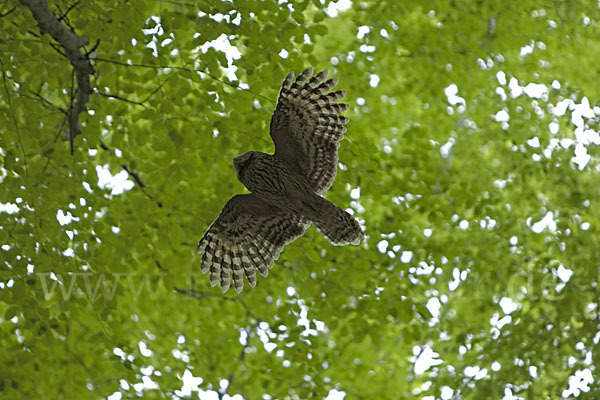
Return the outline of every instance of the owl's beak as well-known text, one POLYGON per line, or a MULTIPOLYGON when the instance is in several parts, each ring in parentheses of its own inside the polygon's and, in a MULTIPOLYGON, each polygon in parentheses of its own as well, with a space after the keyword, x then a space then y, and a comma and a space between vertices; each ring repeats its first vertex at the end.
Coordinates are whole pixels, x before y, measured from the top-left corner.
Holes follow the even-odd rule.
POLYGON ((241 169, 241 157, 243 156, 237 156, 232 159, 233 166, 235 171, 238 178, 239 180, 239 176, 241 169))
POLYGON ((242 156, 237 156, 232 159, 232 162, 235 170, 237 171, 240 163, 240 157, 242 156))

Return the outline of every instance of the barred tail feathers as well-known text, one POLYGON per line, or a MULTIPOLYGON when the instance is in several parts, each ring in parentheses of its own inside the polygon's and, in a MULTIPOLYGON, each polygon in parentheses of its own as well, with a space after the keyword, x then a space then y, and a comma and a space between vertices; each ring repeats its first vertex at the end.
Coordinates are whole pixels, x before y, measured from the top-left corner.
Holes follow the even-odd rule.
POLYGON ((334 245, 359 244, 363 236, 363 233, 357 220, 351 215, 331 202, 319 196, 315 196, 314 207, 312 207, 310 219, 311 221, 323 236, 334 245))

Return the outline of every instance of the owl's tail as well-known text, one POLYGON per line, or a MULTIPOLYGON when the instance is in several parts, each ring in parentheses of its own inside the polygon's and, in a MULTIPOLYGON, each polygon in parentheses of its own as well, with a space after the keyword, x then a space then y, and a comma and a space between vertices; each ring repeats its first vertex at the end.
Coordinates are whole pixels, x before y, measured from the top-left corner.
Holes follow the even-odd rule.
POLYGON ((351 215, 331 202, 319 196, 315 195, 315 200, 312 204, 311 211, 309 217, 314 225, 323 235, 327 239, 334 245, 359 244, 363 236, 363 233, 357 220, 351 215))

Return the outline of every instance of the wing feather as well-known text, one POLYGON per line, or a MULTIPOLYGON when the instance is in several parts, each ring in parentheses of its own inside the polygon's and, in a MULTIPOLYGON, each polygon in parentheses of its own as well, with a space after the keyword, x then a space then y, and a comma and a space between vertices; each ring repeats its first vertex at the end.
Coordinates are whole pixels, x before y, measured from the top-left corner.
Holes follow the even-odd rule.
POLYGON ((237 293, 242 291, 245 277, 251 287, 256 286, 256 270, 265 277, 285 246, 303 234, 309 225, 309 221, 304 218, 266 203, 254 194, 235 196, 229 200, 218 217, 211 225, 200 240, 197 247, 197 253, 203 253, 201 260, 201 269, 203 273, 210 272, 209 280, 212 287, 219 283, 223 292, 227 291, 232 283, 237 293))
POLYGON ((327 69, 310 78, 314 70, 310 68, 302 72, 293 82, 293 72, 286 77, 281 87, 277 104, 271 120, 270 133, 275 145, 275 155, 293 169, 308 179, 314 191, 322 196, 333 183, 337 170, 338 155, 337 150, 346 130, 348 118, 339 114, 350 107, 346 103, 334 103, 346 95, 344 90, 330 91, 337 85, 337 78, 327 79, 328 74, 327 69))

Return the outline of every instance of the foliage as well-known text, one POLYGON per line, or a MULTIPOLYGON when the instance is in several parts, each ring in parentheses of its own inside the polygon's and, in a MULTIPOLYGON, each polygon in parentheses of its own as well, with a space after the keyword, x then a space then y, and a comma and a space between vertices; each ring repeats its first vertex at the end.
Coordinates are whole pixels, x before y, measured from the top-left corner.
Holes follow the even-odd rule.
POLYGON ((598 126, 598 6, 588 1, 358 1, 334 17, 324 11, 333 3, 247 0, 228 2, 58 0, 48 4, 65 26, 86 37, 94 72, 88 111, 78 115, 82 133, 66 141, 78 81, 60 43, 40 31, 30 9, 16 0, 0 1, 0 57, 2 73, 0 88, 0 246, 0 395, 5 398, 96 398, 189 396, 191 375, 201 378, 193 390, 218 391, 220 398, 323 398, 333 389, 346 392, 346 399, 442 399, 600 397, 598 366, 591 353, 599 343, 598 276, 600 272, 598 126), (272 151, 267 128, 280 83, 288 72, 310 67, 330 69, 351 102, 349 130, 340 148, 341 166, 328 198, 354 210, 365 226, 368 239, 359 246, 331 247, 314 229, 287 247, 267 279, 259 279, 256 289, 222 295, 200 272, 194 245, 231 195, 244 191, 233 171, 230 158, 249 150, 272 151), (240 53, 234 57, 206 44, 224 36, 240 53), (125 192, 104 184, 106 169, 119 178, 128 177, 125 192))

